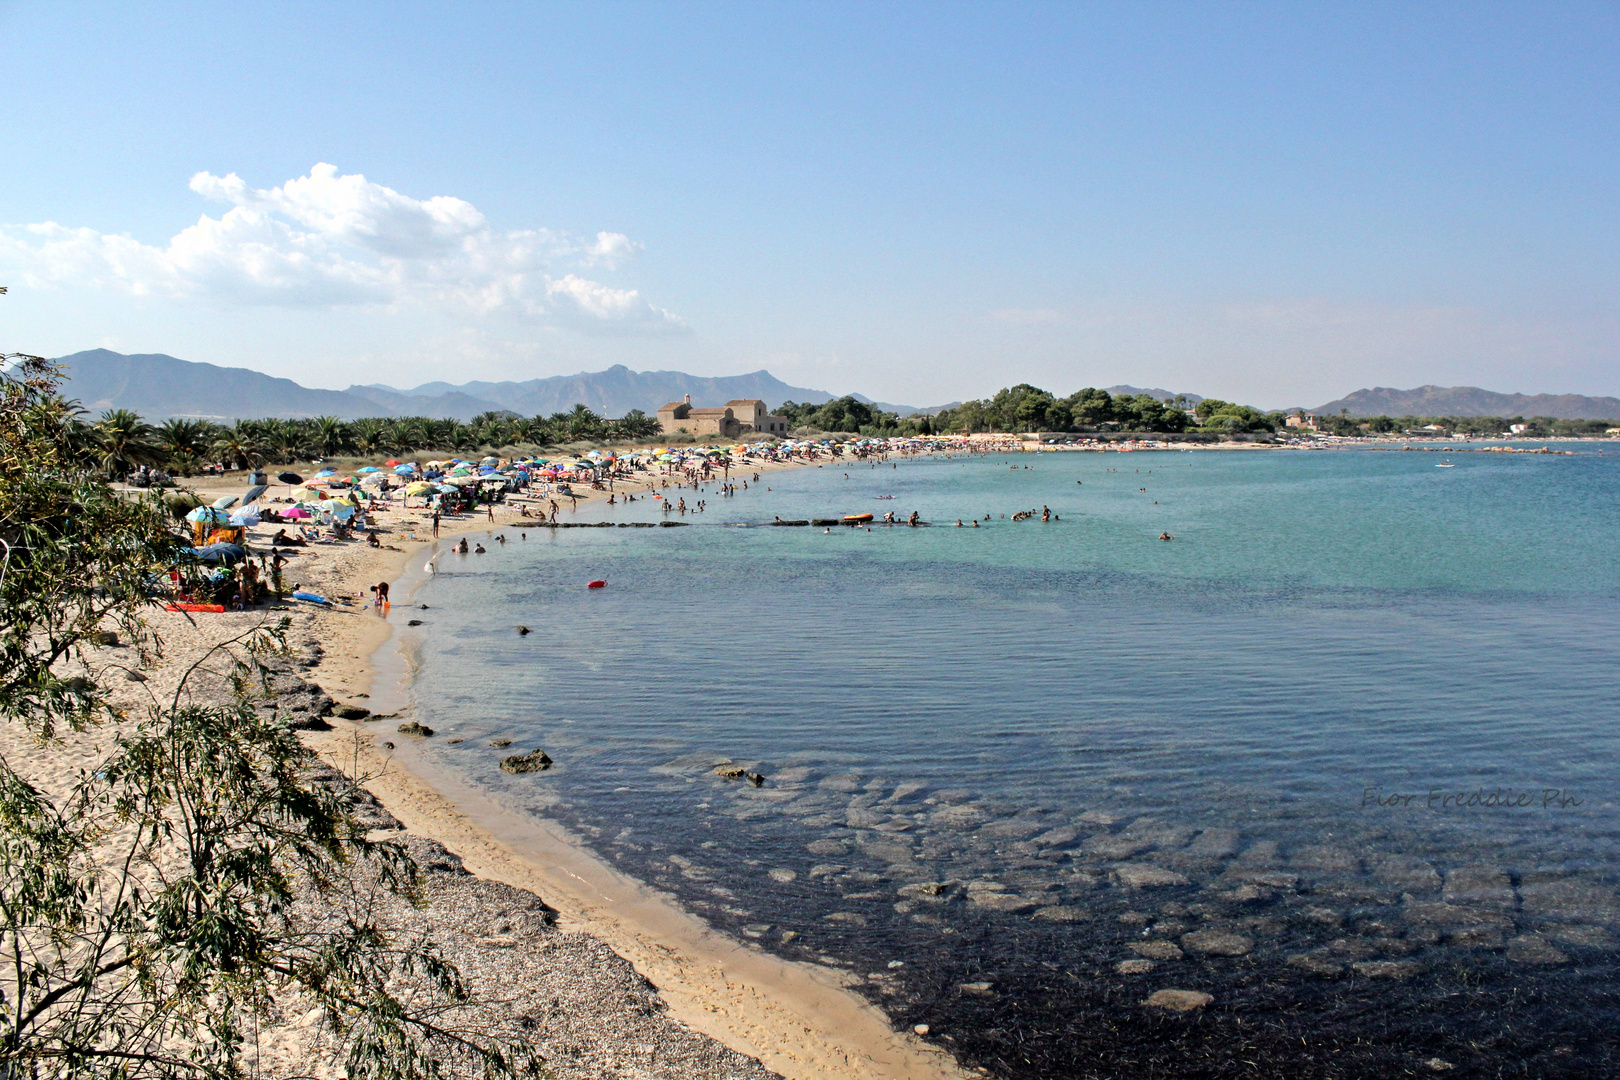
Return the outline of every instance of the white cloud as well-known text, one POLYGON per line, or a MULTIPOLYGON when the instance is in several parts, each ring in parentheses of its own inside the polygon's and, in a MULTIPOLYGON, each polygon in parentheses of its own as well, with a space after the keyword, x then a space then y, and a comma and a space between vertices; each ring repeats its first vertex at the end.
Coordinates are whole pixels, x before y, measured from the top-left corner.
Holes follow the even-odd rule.
POLYGON ((579 277, 573 270, 594 265, 610 269, 633 257, 641 246, 621 233, 600 232, 588 240, 544 229, 497 231, 471 203, 447 195, 419 200, 324 163, 274 189, 254 189, 235 174, 197 173, 189 187, 206 198, 234 204, 218 218, 204 216, 159 248, 128 237, 50 223, 0 227, 0 264, 14 268, 34 287, 118 289, 132 294, 192 299, 219 305, 276 305, 302 307, 435 305, 452 314, 511 315, 588 332, 633 333, 685 331, 680 318, 645 301, 637 290, 620 289, 579 277))

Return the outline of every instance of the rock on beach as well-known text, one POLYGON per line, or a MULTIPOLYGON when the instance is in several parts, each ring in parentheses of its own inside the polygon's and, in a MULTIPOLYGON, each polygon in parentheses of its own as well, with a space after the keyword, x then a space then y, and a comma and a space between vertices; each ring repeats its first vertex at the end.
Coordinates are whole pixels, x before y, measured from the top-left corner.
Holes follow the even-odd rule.
POLYGON ((501 771, 511 774, 522 774, 543 771, 549 768, 554 762, 542 749, 537 749, 526 755, 514 755, 504 758, 500 763, 501 771))

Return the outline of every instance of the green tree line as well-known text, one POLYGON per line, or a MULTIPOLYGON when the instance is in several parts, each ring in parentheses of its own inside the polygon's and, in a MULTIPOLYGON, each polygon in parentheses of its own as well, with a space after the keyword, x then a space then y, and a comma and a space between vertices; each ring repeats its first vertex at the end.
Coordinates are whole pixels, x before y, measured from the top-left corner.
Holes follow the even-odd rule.
POLYGON ((1230 434, 1274 431, 1282 422, 1282 415, 1214 399, 1199 402, 1194 416, 1186 399, 1162 401, 1145 394, 1115 397, 1100 389, 1086 388, 1064 398, 1026 383, 1001 390, 991 398, 964 402, 935 415, 903 418, 848 396, 819 405, 785 402, 776 412, 789 418, 791 426, 829 432, 850 432, 870 436, 996 432, 1017 433, 1041 431, 1062 432, 1135 431, 1162 433, 1196 431, 1230 434))
POLYGON ((657 420, 635 409, 618 419, 605 419, 580 403, 568 412, 526 418, 510 412, 483 413, 469 422, 425 417, 365 418, 347 421, 334 417, 240 420, 228 425, 183 418, 151 424, 135 412, 124 409, 107 410, 95 421, 86 421, 70 403, 64 403, 69 440, 80 460, 93 460, 110 476, 120 476, 143 464, 188 476, 210 461, 237 468, 289 463, 301 458, 345 456, 408 455, 430 452, 471 454, 510 446, 552 446, 568 442, 647 439, 660 432, 657 420))
POLYGON ((1512 426, 1525 425, 1525 429, 1513 437, 1543 438, 1599 436, 1618 423, 1612 420, 1562 419, 1550 417, 1507 417, 1390 416, 1352 417, 1341 415, 1320 416, 1317 421, 1318 429, 1331 434, 1347 436, 1378 435, 1395 435, 1418 431, 1433 424, 1451 433, 1487 437, 1509 437, 1512 426))

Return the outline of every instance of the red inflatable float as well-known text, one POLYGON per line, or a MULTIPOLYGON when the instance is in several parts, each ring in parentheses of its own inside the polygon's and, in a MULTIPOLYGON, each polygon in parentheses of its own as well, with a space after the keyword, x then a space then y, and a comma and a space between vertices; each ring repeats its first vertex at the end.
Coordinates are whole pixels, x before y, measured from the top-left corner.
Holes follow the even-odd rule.
POLYGON ((588 583, 588 588, 595 589, 604 588, 607 583, 605 580, 593 580, 588 583))

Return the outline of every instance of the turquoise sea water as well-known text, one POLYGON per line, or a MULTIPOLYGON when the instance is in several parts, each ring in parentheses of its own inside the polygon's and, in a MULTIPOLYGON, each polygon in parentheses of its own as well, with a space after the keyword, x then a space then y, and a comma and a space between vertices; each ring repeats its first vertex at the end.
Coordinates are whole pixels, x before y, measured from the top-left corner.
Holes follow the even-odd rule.
MULTIPOLYGON (((1582 1075, 1609 1062, 1583 1032, 1614 1019, 1610 946, 1620 913, 1615 887, 1620 619, 1620 456, 1347 451, 1063 453, 838 464, 770 473, 738 495, 667 489, 709 509, 672 529, 504 529, 486 555, 445 556, 416 598, 430 609, 410 632, 419 717, 461 745, 432 744, 435 762, 481 780, 498 799, 564 820, 612 861, 668 890, 717 925, 793 956, 852 966, 896 1018, 954 1032, 953 1050, 1006 1076, 1082 1075, 1137 1061, 1151 1075, 1200 1075, 1192 1060, 1257 1060, 1302 1075, 1385 1075, 1419 1050, 1474 1071, 1507 1059, 1527 1075, 1582 1075), (1243 955, 1160 958, 1148 973, 1118 973, 1143 942, 1176 943, 1203 930, 1245 939, 1243 955), (1136 1003, 1160 986, 1210 990, 1218 1001, 1183 1032, 1136 1003), (779 528, 761 522, 917 509, 930 528, 779 528), (559 764, 543 777, 499 775, 492 737, 547 750, 559 764), (1533 1025, 1479 1019, 1534 984, 1548 988, 1533 1025), (1339 1046, 1337 1071, 1313 1065, 1294 1040, 1300 1030, 1339 1046), (713 775, 726 758, 764 774, 761 788, 713 775), (1585 989, 1580 1010, 1550 1003, 1572 981, 1585 989), (1348 1051, 1396 1028, 1403 1048, 1348 1051), (1454 1012, 1459 980, 1482 996, 1464 1017, 1454 1012), (1403 1004, 1381 1017, 1364 1006, 1393 992, 1403 1004), (1046 506, 1056 519, 1013 522, 1012 513, 1046 506), (1451 805, 1496 794, 1527 806, 1451 805), (1275 1040, 1233 1037, 1273 1025, 1275 1040)), ((580 510, 579 520, 665 520, 656 500, 580 510)))

